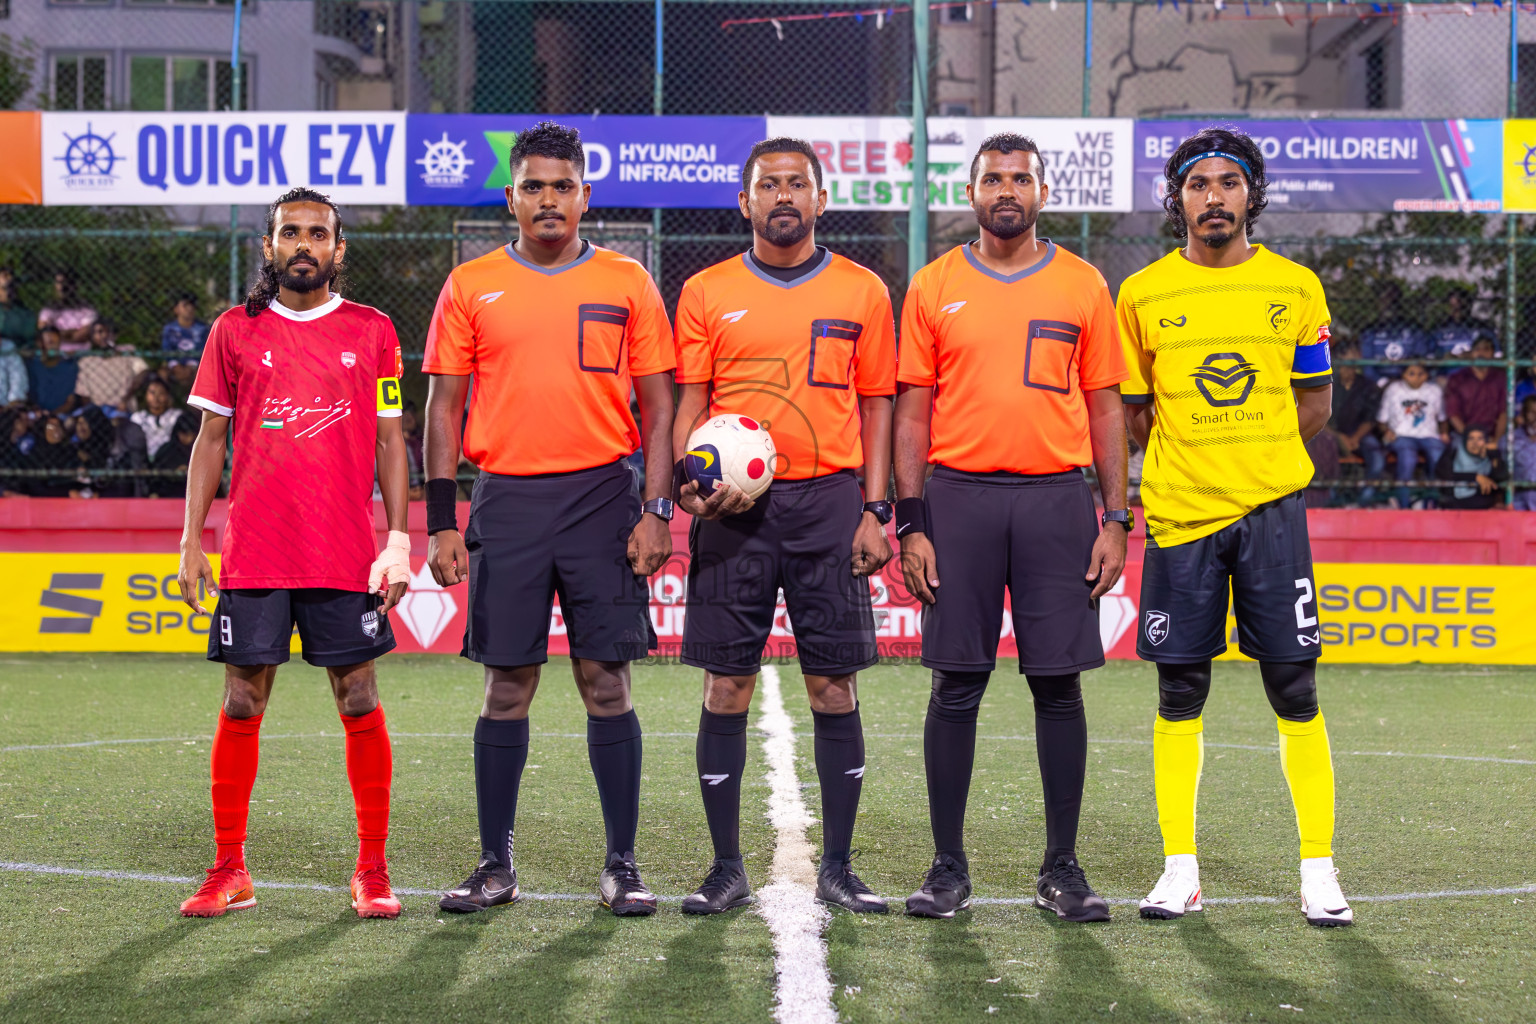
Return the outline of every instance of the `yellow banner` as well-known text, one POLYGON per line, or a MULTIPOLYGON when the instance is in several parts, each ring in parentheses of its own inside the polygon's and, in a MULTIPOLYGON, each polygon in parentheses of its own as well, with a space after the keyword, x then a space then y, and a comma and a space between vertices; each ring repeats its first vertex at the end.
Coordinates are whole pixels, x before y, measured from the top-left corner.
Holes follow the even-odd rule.
MULTIPOLYGON (((1299 610, 1299 616, 1317 615, 1324 661, 1352 663, 1439 663, 1536 664, 1536 566, 1477 566, 1346 563, 1315 564, 1316 602, 1299 610)), ((1226 659, 1238 658, 1235 621, 1229 609, 1227 626, 1230 646, 1226 659)))
MULTIPOLYGON (((1443 663, 1536 664, 1536 566, 1479 566, 1319 563, 1315 567, 1316 595, 1297 609, 1299 618, 1317 617, 1324 661, 1362 663, 1443 663)), ((178 556, 165 554, 98 554, 8 553, 4 556, 9 585, 0 595, 0 651, 161 652, 205 653, 211 617, 193 613, 181 602, 177 582, 178 556)), ((1225 658, 1238 659, 1235 622, 1229 610, 1227 627, 1231 645, 1225 658)))
MULTIPOLYGON (((177 582, 178 556, 163 554, 95 554, 11 553, 3 554, 9 584, 0 596, 0 651, 147 652, 206 652, 211 615, 193 613, 181 600, 177 582)), ((202 604, 211 610, 215 600, 211 594, 202 604)), ((218 555, 211 555, 210 560, 217 575, 218 555)))
POLYGON ((1503 209, 1507 212, 1536 212, 1536 119, 1508 119, 1503 123, 1503 209))

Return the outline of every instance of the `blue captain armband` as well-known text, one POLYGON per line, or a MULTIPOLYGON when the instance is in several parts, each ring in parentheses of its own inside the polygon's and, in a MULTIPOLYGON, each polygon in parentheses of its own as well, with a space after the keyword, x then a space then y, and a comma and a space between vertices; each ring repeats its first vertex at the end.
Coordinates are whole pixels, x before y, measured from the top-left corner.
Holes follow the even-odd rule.
POLYGON ((1325 342, 1300 346, 1296 347, 1291 374, 1295 377, 1307 377, 1331 372, 1330 346, 1325 342))

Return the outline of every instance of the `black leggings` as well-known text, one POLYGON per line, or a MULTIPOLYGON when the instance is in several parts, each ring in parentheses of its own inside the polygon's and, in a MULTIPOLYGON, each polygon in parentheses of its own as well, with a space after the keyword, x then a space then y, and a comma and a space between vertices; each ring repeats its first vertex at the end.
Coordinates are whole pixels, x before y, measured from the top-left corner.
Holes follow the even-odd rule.
MULTIPOLYGON (((1277 716, 1288 721, 1309 722, 1319 713, 1314 660, 1293 663, 1261 663, 1260 668, 1265 692, 1277 716)), ((1212 665, 1208 661, 1186 664, 1158 664, 1159 698, 1159 716, 1169 721, 1191 720, 1201 716, 1210 689, 1212 665)))

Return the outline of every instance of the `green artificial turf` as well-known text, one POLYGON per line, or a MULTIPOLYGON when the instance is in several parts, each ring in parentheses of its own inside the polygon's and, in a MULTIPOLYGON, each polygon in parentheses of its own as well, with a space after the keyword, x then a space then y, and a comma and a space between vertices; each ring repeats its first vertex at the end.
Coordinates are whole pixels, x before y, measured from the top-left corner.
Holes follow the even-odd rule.
MULTIPOLYGON (((262 767, 253 798, 248 859, 257 881, 327 885, 338 889, 258 889, 258 908, 210 921, 179 918, 186 883, 0 872, 0 1020, 209 1020, 671 1020, 768 1021, 773 1007, 773 946, 764 920, 751 910, 709 919, 683 918, 672 901, 655 918, 620 921, 598 910, 593 894, 604 838, 584 742, 585 716, 562 660, 550 664, 535 709, 517 833, 519 879, 526 893, 573 894, 463 919, 438 913, 431 895, 408 895, 398 922, 357 921, 343 892, 355 851, 339 724, 321 672, 296 663, 282 669, 262 731, 262 767)), ((1220 664, 1208 712, 1199 833, 1205 898, 1266 897, 1279 902, 1219 904, 1181 922, 1143 922, 1124 904, 1108 926, 1066 926, 1026 905, 979 904, 950 922, 835 915, 826 935, 837 1010, 844 1020, 1536 1021, 1532 894, 1356 903, 1356 927, 1323 932, 1305 925, 1296 898, 1296 828, 1275 752, 1275 725, 1252 666, 1220 664)), ((195 657, 47 655, 0 661, 0 861, 166 876, 198 876, 211 860, 206 756, 220 689, 218 669, 195 657), (5 749, 104 740, 93 746, 5 749)), ((1339 783, 1337 859, 1346 893, 1357 896, 1536 885, 1536 765, 1447 757, 1536 761, 1536 670, 1347 666, 1320 673, 1339 783)), ((477 853, 470 736, 482 689, 475 668, 456 659, 398 655, 381 662, 381 689, 396 748, 390 863, 396 886, 434 891, 459 882, 477 853)), ((1150 738, 1156 686, 1148 666, 1120 663, 1084 677, 1092 743, 1079 852, 1093 884, 1109 898, 1136 899, 1155 881, 1162 859, 1152 799, 1150 738)), ((931 855, 920 743, 928 674, 912 666, 880 666, 860 680, 868 759, 855 865, 867 882, 896 902, 917 887, 931 855)), ((966 840, 978 897, 1028 896, 1044 842, 1032 712, 1024 679, 1000 670, 983 709, 966 840)), ((690 668, 637 666, 635 699, 647 736, 638 859, 652 889, 674 897, 692 889, 707 868, 710 850, 692 762, 700 679, 690 668)), ((753 731, 744 796, 743 843, 754 884, 765 885, 773 847, 759 734, 753 731)), ((781 669, 808 807, 819 810, 808 713, 797 670, 781 669)))

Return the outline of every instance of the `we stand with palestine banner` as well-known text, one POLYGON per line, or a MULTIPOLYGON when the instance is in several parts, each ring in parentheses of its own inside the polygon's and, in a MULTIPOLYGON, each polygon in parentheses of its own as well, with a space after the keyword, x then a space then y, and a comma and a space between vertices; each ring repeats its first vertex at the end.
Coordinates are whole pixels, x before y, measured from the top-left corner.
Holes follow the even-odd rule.
MULTIPOLYGON (((0 117, 0 144, 9 157, 0 180, 0 202, 52 205, 265 204, 284 189, 306 184, 351 205, 501 205, 510 176, 506 154, 518 132, 549 115, 257 111, 215 113, 9 112, 0 117)), ((1002 130, 1030 135, 1042 148, 1054 212, 1156 212, 1166 159, 1181 139, 1209 123, 1234 124, 1257 139, 1269 163, 1271 209, 1303 212, 1536 211, 1536 120, 1141 120, 1106 118, 934 118, 928 119, 929 210, 964 210, 970 160, 983 137, 1002 130)), ((583 131, 594 207, 734 208, 742 162, 754 141, 781 134, 808 140, 821 158, 832 209, 906 212, 911 204, 913 143, 910 120, 897 117, 718 117, 575 115, 558 118, 583 131)))

